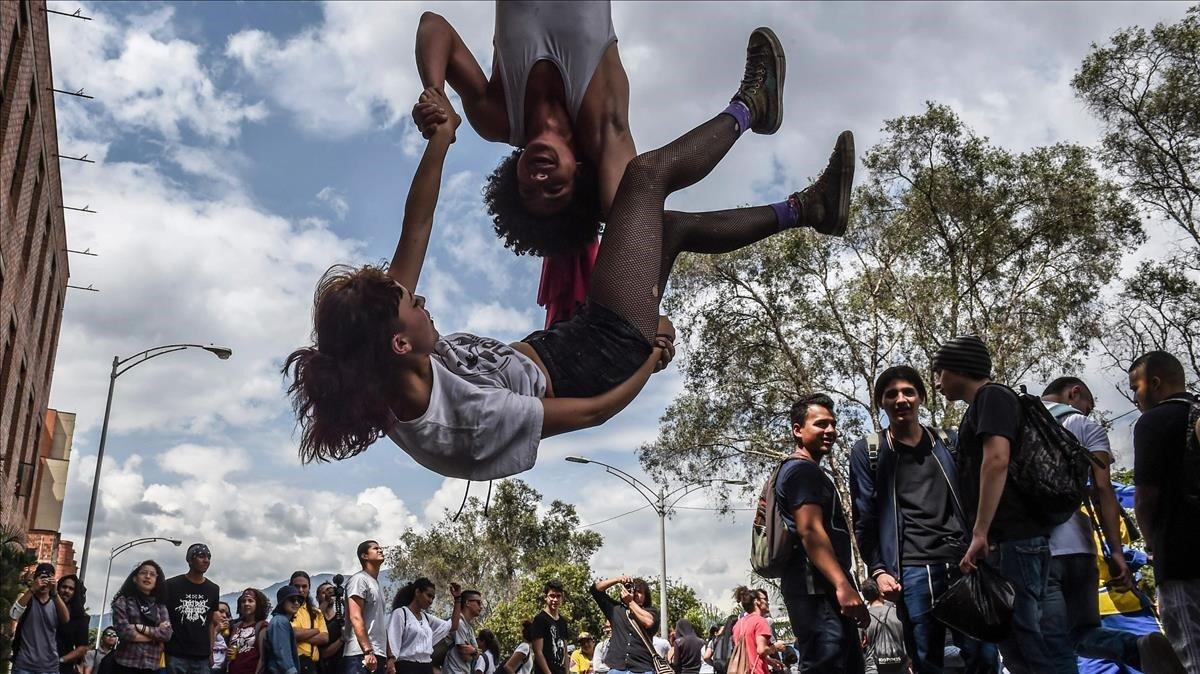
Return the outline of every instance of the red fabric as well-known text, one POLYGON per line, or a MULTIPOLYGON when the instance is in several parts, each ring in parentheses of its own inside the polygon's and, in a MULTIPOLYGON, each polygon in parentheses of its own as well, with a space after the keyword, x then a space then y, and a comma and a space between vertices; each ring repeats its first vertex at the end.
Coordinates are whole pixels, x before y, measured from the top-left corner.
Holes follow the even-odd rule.
POLYGON ((546 257, 543 261, 543 265, 536 303, 547 308, 545 327, 549 328, 553 323, 571 318, 586 301, 592 273, 599 248, 599 238, 594 238, 584 248, 576 252, 546 257))
POLYGON ((762 635, 767 636, 768 642, 772 641, 773 633, 765 618, 755 613, 749 613, 739 620, 734 627, 734 637, 743 640, 742 645, 745 650, 747 658, 749 674, 770 674, 766 658, 758 654, 758 637, 762 635))

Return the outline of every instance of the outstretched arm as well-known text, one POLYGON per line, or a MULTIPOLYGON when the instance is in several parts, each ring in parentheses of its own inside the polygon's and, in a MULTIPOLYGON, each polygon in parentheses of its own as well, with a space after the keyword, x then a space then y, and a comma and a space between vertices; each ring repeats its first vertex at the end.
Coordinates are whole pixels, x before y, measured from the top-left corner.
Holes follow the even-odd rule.
MULTIPOLYGON (((454 28, 440 15, 427 11, 421 16, 416 37, 416 63, 423 87, 444 90, 447 82, 462 99, 464 111, 471 125, 482 138, 491 141, 506 141, 508 137, 508 121, 502 93, 496 84, 490 83, 472 54, 454 28)), ((414 113, 418 128, 426 139, 430 138, 434 128, 414 113)))
POLYGON ((406 200, 401 235, 388 270, 389 276, 411 292, 415 291, 426 255, 439 193, 445 158, 455 130, 461 121, 442 92, 427 88, 417 106, 433 102, 442 109, 447 117, 446 122, 437 125, 427 145, 412 181, 406 200))

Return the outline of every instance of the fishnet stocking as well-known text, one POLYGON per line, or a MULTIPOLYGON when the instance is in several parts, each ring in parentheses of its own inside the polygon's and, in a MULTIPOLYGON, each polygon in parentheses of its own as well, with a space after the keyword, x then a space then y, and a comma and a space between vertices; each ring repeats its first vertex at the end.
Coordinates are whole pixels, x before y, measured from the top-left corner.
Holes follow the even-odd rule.
POLYGON ((640 155, 630 162, 616 193, 593 273, 589 298, 618 314, 651 340, 656 333, 661 295, 678 252, 722 253, 732 251, 764 238, 776 232, 776 217, 770 206, 701 213, 664 212, 665 199, 669 194, 694 184, 708 175, 737 139, 736 123, 730 115, 720 114, 662 148, 640 155))

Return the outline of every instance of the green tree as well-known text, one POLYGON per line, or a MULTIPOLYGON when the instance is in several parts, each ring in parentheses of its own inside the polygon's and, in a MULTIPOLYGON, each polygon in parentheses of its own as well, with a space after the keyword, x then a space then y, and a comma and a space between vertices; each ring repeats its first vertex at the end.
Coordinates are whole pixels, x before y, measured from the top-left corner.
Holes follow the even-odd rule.
MULTIPOLYGON (((698 630, 705 629, 706 614, 704 605, 700 601, 694 589, 677 579, 668 578, 667 587, 667 609, 668 629, 673 628, 678 619, 685 618, 698 630)), ((646 579, 650 588, 651 602, 657 610, 659 604, 660 590, 660 583, 658 578, 646 579)))
POLYGON ((1182 236, 1173 241, 1169 254, 1145 261, 1125 280, 1118 296, 1111 303, 1110 319, 1101 337, 1104 352, 1115 366, 1126 368, 1135 357, 1154 348, 1169 351, 1181 358, 1190 371, 1194 390, 1200 391, 1200 94, 1200 6, 1193 6, 1177 24, 1159 24, 1149 31, 1139 27, 1120 30, 1104 46, 1094 44, 1071 83, 1076 93, 1103 124, 1104 135, 1099 153, 1105 165, 1114 171, 1147 214, 1164 219, 1182 236))
MULTIPOLYGON (((663 479, 679 474, 744 479, 760 484, 768 464, 792 448, 787 413, 796 397, 812 391, 828 391, 838 404, 839 426, 847 442, 878 426, 879 414, 870 393, 875 377, 890 364, 909 363, 925 372, 932 388, 931 359, 941 341, 964 332, 978 334, 990 345, 997 379, 1015 384, 1076 365, 1102 327, 1097 291, 1114 278, 1122 253, 1143 238, 1135 209, 1116 184, 1098 176, 1087 148, 1058 144, 1017 153, 996 146, 967 127, 949 107, 930 103, 923 114, 886 121, 881 141, 866 153, 867 179, 855 192, 850 231, 838 240, 800 231, 722 256, 686 256, 680 260, 665 306, 682 334, 684 393, 666 409, 657 439, 639 449, 643 468, 663 479)), ((952 425, 961 413, 930 392, 924 413, 931 422, 952 425)), ((844 490, 846 442, 830 459, 844 490)))
MULTIPOLYGON (((474 497, 468 498, 460 514, 445 512, 440 520, 426 529, 408 529, 387 553, 390 579, 397 582, 428 576, 440 588, 447 588, 451 580, 462 583, 463 587, 480 590, 491 605, 515 596, 522 582, 545 564, 559 562, 584 564, 602 544, 601 534, 578 530, 579 520, 573 505, 556 500, 543 507, 541 494, 520 479, 497 481, 490 505, 474 497)), ((449 592, 441 591, 436 612, 449 612, 449 592)))
POLYGON ((509 598, 496 602, 484 621, 483 626, 496 634, 504 653, 510 653, 521 641, 521 626, 523 621, 532 620, 544 606, 544 584, 551 580, 558 580, 567 590, 559 612, 567 621, 569 634, 572 638, 583 630, 597 635, 601 630, 604 618, 588 590, 593 582, 590 568, 586 562, 549 562, 539 567, 521 582, 517 591, 509 598))

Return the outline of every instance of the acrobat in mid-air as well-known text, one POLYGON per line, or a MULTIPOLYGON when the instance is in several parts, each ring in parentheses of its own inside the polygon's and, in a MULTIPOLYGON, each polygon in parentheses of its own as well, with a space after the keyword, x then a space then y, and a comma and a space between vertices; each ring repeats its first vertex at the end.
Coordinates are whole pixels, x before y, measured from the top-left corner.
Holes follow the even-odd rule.
POLYGON ((289 389, 302 431, 300 454, 305 461, 341 459, 358 454, 384 434, 426 468, 445 476, 477 480, 503 478, 533 467, 540 439, 604 423, 633 400, 653 373, 666 365, 674 355, 674 327, 659 312, 659 303, 676 256, 682 251, 713 254, 731 251, 802 225, 833 236, 845 232, 855 159, 851 132, 840 134, 825 170, 814 184, 776 204, 705 213, 677 213, 663 210, 666 197, 705 178, 746 130, 771 134, 781 125, 785 59, 775 33, 763 27, 751 33, 743 81, 725 110, 662 148, 636 156, 627 164, 614 196, 586 302, 574 316, 511 344, 464 333, 440 334, 417 287, 431 233, 445 157, 460 121, 442 90, 427 87, 418 105, 431 121, 428 142, 408 194, 399 242, 388 268, 332 266, 317 284, 314 311, 314 344, 291 352, 283 369, 293 377, 289 389))

